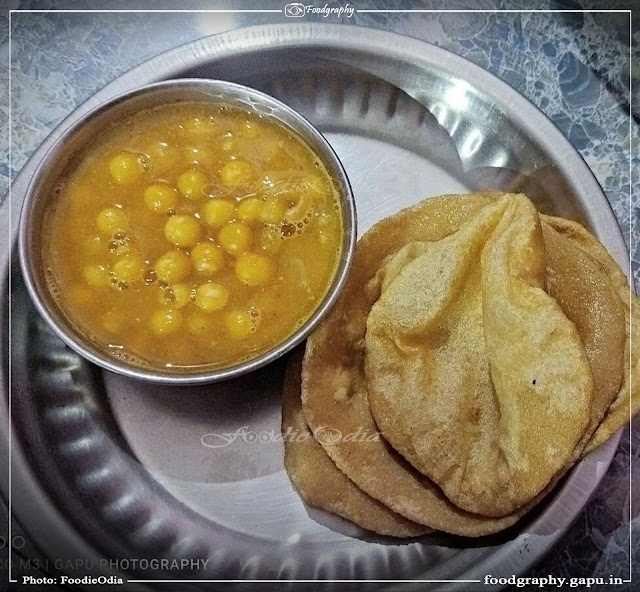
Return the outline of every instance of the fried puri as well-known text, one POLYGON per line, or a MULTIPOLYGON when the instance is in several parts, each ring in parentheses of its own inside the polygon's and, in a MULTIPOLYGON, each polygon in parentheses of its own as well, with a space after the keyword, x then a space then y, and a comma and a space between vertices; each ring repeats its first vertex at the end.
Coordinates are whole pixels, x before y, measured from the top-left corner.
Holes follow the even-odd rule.
POLYGON ((455 505, 470 512, 495 517, 513 513, 533 500, 568 462, 587 428, 593 394, 593 379, 587 356, 575 325, 564 314, 557 302, 545 290, 545 250, 539 216, 532 203, 523 195, 507 194, 483 209, 471 220, 443 240, 409 244, 379 271, 382 292, 367 319, 365 372, 372 415, 387 440, 417 469, 436 483, 455 505), (396 257, 404 261, 399 270, 395 264, 396 257))
MULTIPOLYGON (((350 276, 341 297, 329 316, 309 339, 302 374, 303 413, 312 430, 326 425, 344 432, 379 429, 372 416, 369 400, 375 400, 363 369, 372 367, 364 346, 367 320, 384 290, 402 275, 405 266, 424 254, 424 243, 442 242, 478 217, 485 218, 467 238, 469 246, 482 249, 491 241, 485 284, 501 290, 501 299, 485 302, 497 327, 515 323, 514 318, 544 308, 546 340, 529 333, 527 338, 546 355, 562 345, 570 355, 560 363, 571 368, 578 380, 572 385, 560 379, 564 396, 550 402, 550 389, 532 391, 547 396, 549 406, 567 409, 567 397, 579 403, 579 413, 561 439, 561 452, 556 451, 556 434, 547 431, 547 446, 537 453, 511 428, 500 425, 504 418, 531 414, 531 405, 544 409, 539 400, 526 401, 525 379, 535 370, 531 383, 557 381, 561 367, 544 362, 550 368, 540 368, 539 355, 524 356, 531 366, 517 366, 523 348, 513 348, 513 333, 498 330, 494 353, 506 349, 509 354, 497 363, 518 368, 500 387, 506 401, 507 413, 495 407, 471 413, 470 417, 503 430, 502 436, 478 434, 481 444, 468 437, 471 421, 466 422, 456 453, 469 464, 462 451, 480 450, 486 463, 491 454, 482 443, 504 444, 515 458, 541 464, 541 472, 507 464, 507 471, 516 470, 516 486, 499 473, 506 468, 490 467, 506 484, 499 504, 484 503, 495 515, 511 504, 519 509, 502 517, 488 517, 465 511, 451 501, 422 471, 424 463, 402 449, 400 455, 390 444, 395 436, 375 442, 336 442, 323 447, 330 458, 360 489, 410 520, 440 530, 474 537, 506 528, 538 501, 585 450, 599 445, 626 420, 630 402, 635 411, 638 397, 631 397, 629 384, 632 373, 637 373, 638 351, 629 352, 635 361, 632 372, 619 357, 622 351, 629 358, 628 319, 633 319, 632 330, 638 331, 638 306, 636 300, 629 315, 627 280, 601 245, 578 224, 544 216, 542 225, 536 223, 522 199, 508 198, 508 207, 498 193, 433 198, 380 222, 360 240, 350 276), (507 397, 513 387, 519 395, 515 402, 507 397), (513 281, 524 283, 513 296, 513 281), (553 459, 553 467, 544 466, 544 459, 553 459), (576 334, 582 348, 576 348, 576 334), (520 217, 520 226, 512 223, 520 217)), ((485 316, 477 316, 483 300, 476 295, 440 304, 444 318, 457 306, 465 309, 467 318, 482 326, 485 316)), ((415 438, 416 427, 425 410, 404 404, 409 438, 415 438)), ((477 259, 460 276, 482 289, 482 266, 477 259)), ((431 348, 445 346, 452 334, 436 330, 427 342, 431 348)), ((438 276, 424 285, 432 292, 442 288, 442 278, 438 276)), ((411 354, 423 337, 420 333, 418 342, 410 340, 402 346, 411 354)), ((493 366, 489 363, 488 377, 493 386, 493 366)), ((460 280, 453 278, 450 283, 459 291, 460 280)), ((441 256, 456 259, 455 249, 441 256)), ((465 362, 475 352, 466 348, 465 362)), ((464 247, 456 254, 464 263, 464 247)), ((527 430, 536 422, 527 418, 527 430)), ((476 480, 469 487, 482 487, 476 480)), ((546 444, 536 433, 538 444, 546 444)))
MULTIPOLYGON (((619 429, 628 423, 640 408, 640 304, 636 295, 632 293, 626 277, 620 268, 602 244, 580 224, 562 218, 543 216, 544 221, 559 234, 570 242, 595 263, 599 273, 607 276, 613 289, 617 295, 624 319, 624 338, 621 346, 619 339, 621 331, 619 327, 620 317, 606 315, 601 324, 614 324, 618 326, 616 338, 611 337, 600 345, 600 353, 603 357, 602 365, 593 371, 599 375, 596 380, 607 381, 606 373, 610 374, 610 380, 614 382, 617 378, 620 351, 623 351, 621 386, 610 405, 605 411, 604 418, 587 444, 584 452, 585 454, 603 444, 619 429)), ((600 312, 596 305, 587 301, 583 304, 582 319, 596 318, 600 312)), ((585 340, 585 346, 589 354, 589 344, 585 340)), ((584 281, 589 281, 585 272, 584 281)))
MULTIPOLYGON (((422 202, 378 223, 360 239, 350 274, 342 293, 330 314, 308 340, 302 374, 302 400, 304 416, 313 431, 328 425, 344 434, 355 433, 360 429, 368 433, 377 431, 369 406, 364 374, 364 341, 367 317, 379 294, 373 280, 383 260, 408 242, 422 240, 439 240, 453 233, 461 224, 470 219, 483 207, 492 203, 497 194, 477 194, 472 196, 449 195, 422 202)), ((357 442, 342 439, 330 445, 322 444, 330 459, 361 489, 408 519, 435 529, 459 535, 480 536, 503 530, 517 521, 518 515, 495 519, 475 515, 464 511, 452 504, 434 484, 405 460, 384 440, 357 442)))
POLYGON ((282 428, 283 434, 289 434, 284 439, 285 454, 284 462, 288 475, 303 499, 310 505, 340 516, 368 530, 379 534, 396 537, 416 537, 431 531, 428 528, 405 519, 362 491, 344 474, 333 463, 310 431, 302 413, 301 400, 301 373, 303 349, 298 349, 289 359, 283 387, 283 411, 282 428))

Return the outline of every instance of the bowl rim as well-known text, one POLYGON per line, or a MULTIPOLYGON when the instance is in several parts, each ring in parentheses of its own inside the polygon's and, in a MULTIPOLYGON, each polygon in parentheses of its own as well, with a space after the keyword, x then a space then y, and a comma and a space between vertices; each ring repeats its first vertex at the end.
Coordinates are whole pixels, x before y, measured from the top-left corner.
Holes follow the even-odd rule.
MULTIPOLYGON (((204 78, 179 78, 150 83, 119 94, 96 106, 63 130, 41 159, 28 185, 20 214, 18 229, 18 251, 21 270, 28 293, 37 310, 57 336, 82 357, 106 370, 131 378, 157 384, 181 386, 213 383, 237 377, 254 371, 278 359, 304 340, 318 325, 333 307, 345 284, 354 257, 357 235, 357 216, 354 195, 343 164, 326 138, 312 123, 296 110, 268 94, 247 86, 224 80, 204 78), (42 293, 43 288, 36 278, 36 267, 31 247, 34 209, 42 198, 38 191, 41 182, 55 160, 59 149, 89 123, 118 105, 136 98, 163 90, 177 89, 223 92, 223 96, 215 102, 225 103, 224 92, 231 90, 257 100, 259 104, 275 108, 276 113, 285 113, 289 120, 280 124, 290 126, 306 143, 311 138, 322 149, 325 163, 329 164, 340 188, 343 224, 343 232, 340 258, 331 282, 323 298, 308 319, 286 338, 261 354, 242 362, 209 371, 172 373, 142 367, 118 359, 86 346, 86 341, 61 318, 56 320, 42 293)), ((180 101, 169 102, 165 104, 176 104, 180 101)), ((280 121, 276 114, 274 120, 280 121)))

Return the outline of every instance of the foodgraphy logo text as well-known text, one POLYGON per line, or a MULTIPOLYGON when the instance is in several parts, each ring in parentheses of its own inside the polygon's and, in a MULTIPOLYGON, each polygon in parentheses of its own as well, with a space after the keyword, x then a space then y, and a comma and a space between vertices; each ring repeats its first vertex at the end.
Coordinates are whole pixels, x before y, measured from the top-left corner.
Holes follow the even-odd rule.
POLYGON ((321 16, 325 19, 331 15, 339 17, 344 16, 348 18, 352 17, 355 11, 354 7, 350 6, 348 3, 343 6, 335 6, 329 7, 328 3, 323 6, 316 6, 312 4, 305 4, 296 2, 286 4, 284 8, 284 13, 286 17, 293 18, 301 18, 308 14, 321 16))

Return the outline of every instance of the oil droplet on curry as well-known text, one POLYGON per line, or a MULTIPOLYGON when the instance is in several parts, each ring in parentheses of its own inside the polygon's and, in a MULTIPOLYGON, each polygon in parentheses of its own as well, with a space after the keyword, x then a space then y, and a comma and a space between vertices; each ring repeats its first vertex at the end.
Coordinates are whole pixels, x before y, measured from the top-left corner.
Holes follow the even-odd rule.
POLYGON ((230 366, 265 352, 292 334, 316 309, 332 282, 340 259, 343 228, 339 193, 321 161, 298 136, 271 120, 225 105, 186 103, 144 111, 105 130, 85 152, 66 176, 59 195, 47 212, 44 252, 50 286, 65 314, 75 327, 111 355, 150 367, 230 366))

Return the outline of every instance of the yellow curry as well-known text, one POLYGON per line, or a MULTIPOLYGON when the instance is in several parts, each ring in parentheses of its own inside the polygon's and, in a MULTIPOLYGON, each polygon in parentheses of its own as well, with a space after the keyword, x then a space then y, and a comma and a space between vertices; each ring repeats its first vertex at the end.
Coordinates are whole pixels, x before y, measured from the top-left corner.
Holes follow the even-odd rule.
POLYGON ((339 193, 321 161, 299 137, 279 124, 249 112, 223 105, 183 103, 145 111, 108 128, 88 147, 67 175, 47 215, 43 253, 52 290, 70 321, 96 344, 118 358, 153 367, 227 366, 247 360, 278 344, 309 318, 328 290, 340 260, 343 227, 339 193))

